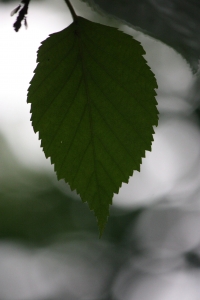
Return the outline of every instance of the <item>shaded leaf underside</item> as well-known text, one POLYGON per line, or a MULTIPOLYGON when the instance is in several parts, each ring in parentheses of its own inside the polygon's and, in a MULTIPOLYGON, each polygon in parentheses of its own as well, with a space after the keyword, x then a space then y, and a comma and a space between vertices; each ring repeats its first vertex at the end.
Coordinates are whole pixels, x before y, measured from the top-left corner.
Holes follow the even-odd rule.
POLYGON ((31 104, 32 122, 35 132, 39 132, 39 137, 46 157, 50 157, 59 179, 64 178, 69 184, 72 190, 75 189, 84 202, 88 202, 89 207, 93 210, 98 220, 99 229, 101 234, 106 223, 109 212, 109 206, 112 202, 113 194, 118 192, 122 182, 127 182, 133 171, 140 170, 141 158, 145 156, 145 150, 151 150, 151 146, 153 130, 152 126, 157 124, 158 119, 154 89, 157 85, 154 76, 143 57, 144 51, 140 44, 129 36, 113 28, 91 22, 78 16, 76 21, 63 31, 53 34, 43 42, 38 52, 38 64, 28 92, 28 100, 31 104))

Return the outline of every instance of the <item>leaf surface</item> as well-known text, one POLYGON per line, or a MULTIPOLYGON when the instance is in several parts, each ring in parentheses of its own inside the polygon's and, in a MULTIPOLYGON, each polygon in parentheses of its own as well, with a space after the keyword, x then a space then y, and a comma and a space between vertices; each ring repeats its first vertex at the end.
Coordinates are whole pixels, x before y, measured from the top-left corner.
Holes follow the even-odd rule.
POLYGON ((134 170, 140 170, 141 158, 145 156, 145 150, 151 150, 151 144, 153 140, 153 125, 157 125, 158 117, 154 90, 157 86, 155 78, 143 57, 144 51, 140 43, 116 29, 91 22, 79 16, 69 27, 60 32, 53 34, 43 42, 38 51, 38 64, 28 92, 28 102, 31 103, 32 123, 35 132, 39 132, 39 136, 46 158, 50 157, 59 180, 64 178, 73 191, 75 189, 81 197, 83 202, 87 202, 90 208, 96 215, 100 232, 102 235, 109 213, 109 205, 112 204, 113 193, 117 193, 123 181, 127 183, 134 170))

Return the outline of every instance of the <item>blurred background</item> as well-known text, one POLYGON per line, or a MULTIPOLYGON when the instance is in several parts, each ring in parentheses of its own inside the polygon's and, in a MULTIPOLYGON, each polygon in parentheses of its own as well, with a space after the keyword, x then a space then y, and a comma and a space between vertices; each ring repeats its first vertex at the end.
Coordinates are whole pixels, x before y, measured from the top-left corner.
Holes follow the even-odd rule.
MULTIPOLYGON (((123 184, 118 195, 114 196, 108 223, 102 238, 99 240, 95 218, 86 205, 81 203, 80 199, 62 180, 58 181, 49 160, 45 159, 37 136, 33 131, 30 120, 30 107, 26 102, 27 89, 36 65, 36 52, 40 44, 49 34, 63 29, 71 23, 71 16, 63 0, 32 0, 29 9, 27 31, 23 26, 17 34, 12 27, 16 17, 10 17, 10 13, 20 3, 16 1, 0 1, 0 166, 0 300, 80 300, 144 300, 148 299, 161 300, 200 300, 200 109, 200 76, 192 73, 190 66, 182 56, 173 50, 173 42, 170 47, 151 37, 133 29, 129 24, 121 22, 119 16, 112 18, 109 9, 107 16, 94 10, 85 2, 72 1, 78 14, 100 23, 118 27, 123 31, 132 35, 141 42, 147 53, 145 57, 154 72, 158 82, 157 98, 160 115, 151 152, 147 152, 141 167, 141 172, 135 172, 128 184, 123 184)), ((185 49, 190 49, 190 61, 196 61, 197 49, 194 38, 200 30, 196 17, 199 5, 195 0, 187 2, 192 6, 192 12, 188 20, 189 7, 185 4, 180 12, 176 7, 180 1, 165 1, 165 8, 162 1, 138 1, 138 7, 146 8, 150 5, 166 15, 163 22, 167 23, 166 14, 177 30, 170 38, 185 49), (178 21, 174 14, 179 16, 178 21)), ((162 15, 158 24, 154 18, 154 26, 164 41, 170 32, 162 24, 162 15)), ((124 14, 130 14, 129 1, 117 1, 124 5, 124 14)), ((146 18, 140 20, 146 26, 146 18)), ((112 0, 109 5, 114 5, 112 0)))

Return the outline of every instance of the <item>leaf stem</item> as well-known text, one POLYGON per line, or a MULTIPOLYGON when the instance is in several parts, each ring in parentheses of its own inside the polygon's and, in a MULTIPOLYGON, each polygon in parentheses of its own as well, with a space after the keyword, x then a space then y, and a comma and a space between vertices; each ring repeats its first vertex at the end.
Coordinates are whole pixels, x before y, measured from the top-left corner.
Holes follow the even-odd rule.
POLYGON ((64 0, 66 3, 69 9, 71 14, 74 21, 77 19, 77 16, 73 7, 71 4, 72 3, 68 0, 64 0))

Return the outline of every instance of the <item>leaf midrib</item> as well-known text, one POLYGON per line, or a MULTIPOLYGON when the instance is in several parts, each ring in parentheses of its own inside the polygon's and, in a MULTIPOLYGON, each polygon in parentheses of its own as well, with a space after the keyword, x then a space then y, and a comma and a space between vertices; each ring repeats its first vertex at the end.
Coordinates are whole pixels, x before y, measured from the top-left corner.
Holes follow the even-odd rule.
MULTIPOLYGON (((88 108, 89 112, 89 117, 91 136, 91 141, 93 153, 94 172, 96 181, 96 185, 99 192, 99 190, 100 186, 98 185, 97 170, 96 161, 95 157, 97 157, 96 152, 94 140, 94 130, 92 113, 91 108, 91 101, 89 95, 89 91, 87 82, 86 77, 87 77, 86 73, 87 73, 86 69, 87 69, 84 62, 84 59, 82 50, 83 44, 81 40, 81 32, 79 31, 78 24, 76 24, 76 38, 78 39, 79 57, 80 59, 83 79, 85 84, 84 83, 85 88, 87 103, 88 108)), ((101 199, 100 194, 98 191, 98 197, 101 204, 101 199)), ((91 176, 90 179, 91 181, 91 176)))

